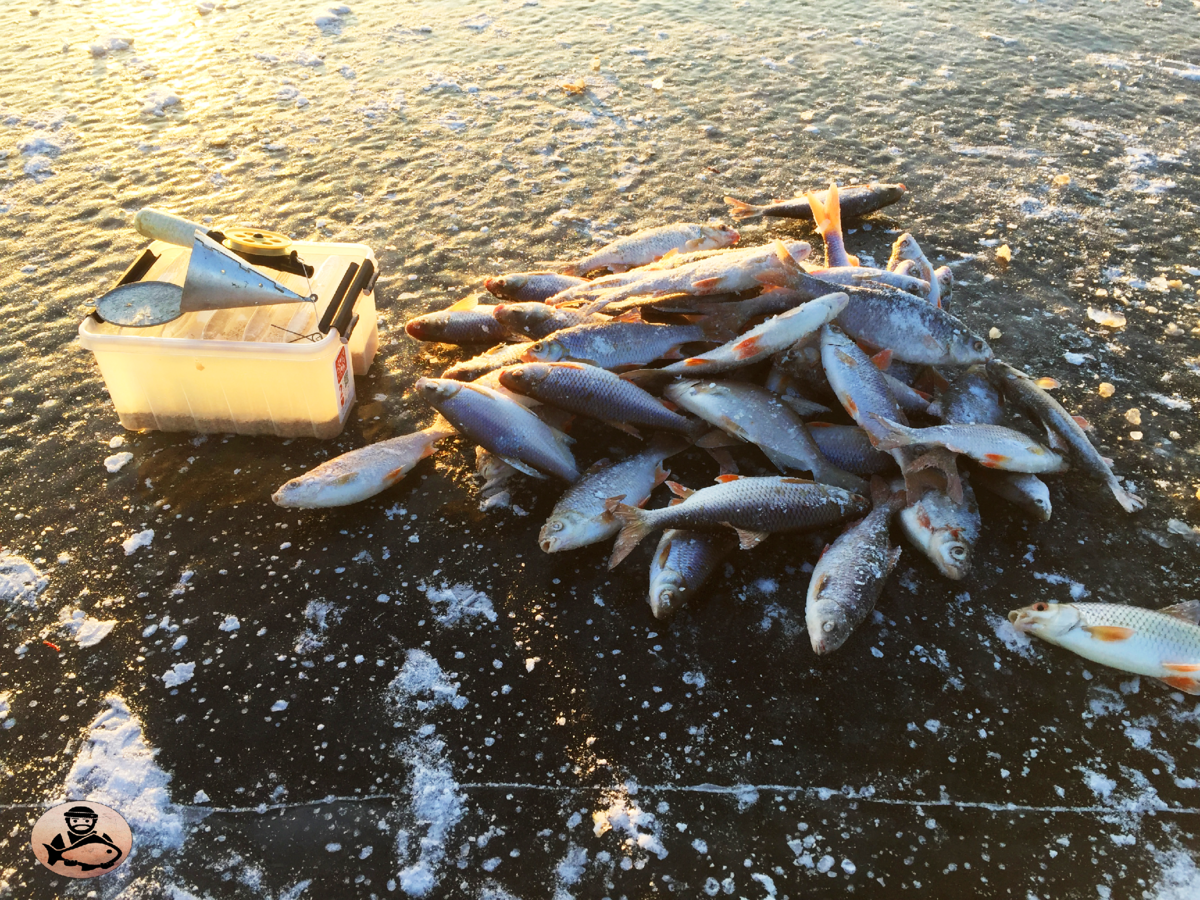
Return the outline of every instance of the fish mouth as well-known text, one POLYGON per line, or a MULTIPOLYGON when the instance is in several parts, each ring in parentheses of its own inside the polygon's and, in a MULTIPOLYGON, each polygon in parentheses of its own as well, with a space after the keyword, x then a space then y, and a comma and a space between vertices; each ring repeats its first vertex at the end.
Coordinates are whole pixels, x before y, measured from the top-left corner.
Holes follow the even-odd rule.
POLYGON ((410 321, 405 326, 405 331, 409 336, 419 340, 423 339, 423 329, 420 323, 414 321, 410 321))
POLYGON ((1012 611, 1008 614, 1008 619, 1016 631, 1025 634, 1036 632, 1038 626, 1037 622, 1029 618, 1020 610, 1012 611))
POLYGON ((541 541, 540 542, 541 549, 548 554, 555 552, 557 542, 557 538, 548 538, 541 541))
POLYGON ((824 639, 812 638, 811 641, 812 648, 815 654, 820 655, 824 655, 826 651, 826 645, 824 639))

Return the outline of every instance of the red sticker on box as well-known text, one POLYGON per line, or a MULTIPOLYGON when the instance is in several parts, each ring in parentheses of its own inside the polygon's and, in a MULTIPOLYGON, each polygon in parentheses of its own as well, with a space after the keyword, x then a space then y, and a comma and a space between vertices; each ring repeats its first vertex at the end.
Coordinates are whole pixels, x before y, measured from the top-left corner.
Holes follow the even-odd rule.
POLYGON ((343 344, 335 361, 335 371, 339 400, 339 410, 345 410, 353 395, 348 363, 347 348, 343 344))

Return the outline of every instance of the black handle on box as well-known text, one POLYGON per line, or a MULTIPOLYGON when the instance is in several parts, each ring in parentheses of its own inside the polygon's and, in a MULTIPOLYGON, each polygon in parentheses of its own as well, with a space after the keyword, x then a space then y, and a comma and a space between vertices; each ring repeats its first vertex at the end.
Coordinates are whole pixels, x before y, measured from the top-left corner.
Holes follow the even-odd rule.
POLYGON ((319 331, 323 334, 327 334, 333 321, 340 309, 343 300, 359 268, 358 263, 350 263, 341 280, 337 289, 327 305, 318 326, 319 331))
POLYGON ((352 324, 351 320, 354 315, 354 308, 359 297, 365 290, 375 274, 375 268, 372 260, 365 259, 341 302, 340 308, 330 327, 336 328, 343 339, 348 340, 352 329, 352 324))

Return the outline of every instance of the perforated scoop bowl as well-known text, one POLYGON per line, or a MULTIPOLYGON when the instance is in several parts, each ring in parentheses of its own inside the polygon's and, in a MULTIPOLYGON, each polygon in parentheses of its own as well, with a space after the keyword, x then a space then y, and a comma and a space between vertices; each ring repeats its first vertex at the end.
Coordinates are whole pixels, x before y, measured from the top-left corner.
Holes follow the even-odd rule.
POLYGON ((178 318, 182 312, 182 286, 173 283, 157 281, 140 281, 119 286, 96 300, 96 311, 104 321, 122 327, 150 327, 164 324, 178 318))

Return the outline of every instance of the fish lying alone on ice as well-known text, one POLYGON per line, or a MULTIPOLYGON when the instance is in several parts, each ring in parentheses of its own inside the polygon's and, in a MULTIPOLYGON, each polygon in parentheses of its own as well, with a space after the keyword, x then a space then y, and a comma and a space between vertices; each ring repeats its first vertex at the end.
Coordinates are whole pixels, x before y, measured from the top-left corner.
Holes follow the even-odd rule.
POLYGON ((1059 603, 1040 602, 1009 613, 1009 619, 1017 630, 1069 650, 1091 661, 1123 671, 1158 679, 1172 687, 1190 694, 1200 694, 1200 601, 1190 600, 1157 610, 1110 603, 1059 603))
MULTIPOLYGON (((858 218, 899 201, 907 190, 903 184, 887 184, 874 182, 866 185, 853 185, 844 187, 839 190, 841 213, 846 220, 858 218)), ((769 216, 813 220, 813 211, 807 195, 772 201, 768 204, 754 205, 726 196, 724 201, 731 207, 730 213, 735 221, 761 216, 769 216)), ((827 200, 826 192, 818 192, 820 200, 827 200)))
POLYGON ((433 453, 434 443, 456 432, 448 423, 443 421, 427 429, 368 445, 328 460, 312 470, 287 482, 271 496, 275 505, 287 508, 323 508, 343 506, 359 502, 377 494, 397 483, 421 460, 433 453))

